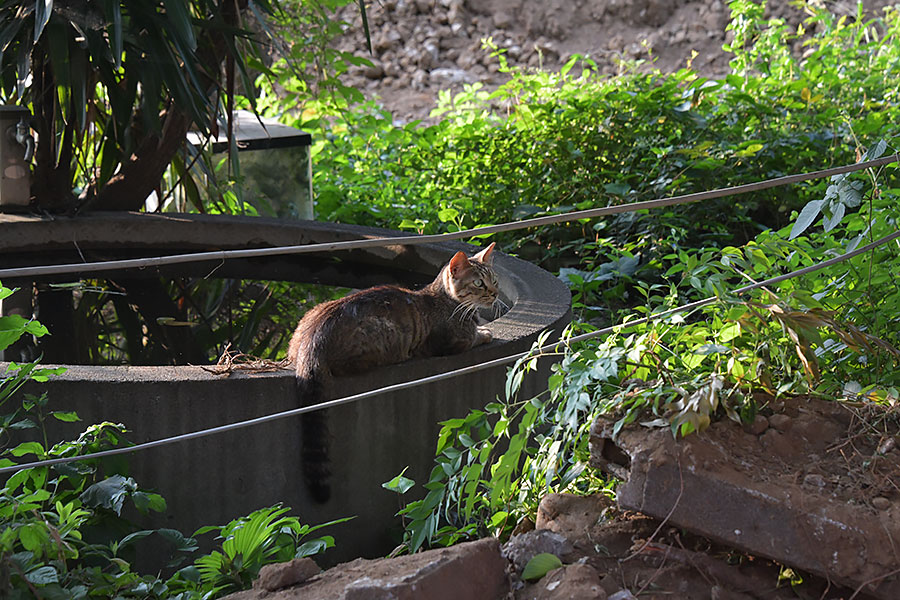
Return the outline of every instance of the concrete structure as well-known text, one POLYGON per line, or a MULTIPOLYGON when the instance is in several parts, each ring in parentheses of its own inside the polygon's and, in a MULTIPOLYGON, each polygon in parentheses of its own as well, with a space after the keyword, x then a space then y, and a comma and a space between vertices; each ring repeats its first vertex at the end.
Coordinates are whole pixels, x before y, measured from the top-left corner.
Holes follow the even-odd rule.
MULTIPOLYGON (((394 517, 402 498, 380 486, 408 466, 407 476, 423 484, 431 471, 440 421, 460 416, 503 395, 506 373, 505 365, 445 382, 380 396, 328 410, 331 426, 332 500, 318 505, 309 499, 301 476, 299 419, 290 418, 224 434, 145 451, 129 456, 129 472, 142 486, 158 490, 169 502, 168 514, 147 525, 172 527, 189 534, 201 525, 220 524, 261 507, 283 502, 306 522, 315 523, 355 515, 356 519, 323 532, 335 536, 338 546, 330 561, 384 555, 399 541, 400 521, 394 517)), ((141 442, 239 421, 296 407, 292 372, 217 376, 199 367, 71 366, 66 374, 25 391, 49 393, 52 410, 77 410, 82 424, 58 424, 52 434, 58 439, 72 439, 88 424, 102 420, 122 422, 132 430, 130 441, 141 442)), ((149 256, 198 250, 277 246, 386 236, 395 232, 331 224, 190 215, 109 214, 49 220, 11 215, 0 216, 4 233, 0 245, 5 267, 78 261, 117 256, 149 256)), ((570 320, 568 287, 550 274, 515 258, 499 254, 494 261, 501 275, 501 290, 510 310, 490 324, 496 341, 461 355, 408 362, 362 376, 340 379, 341 396, 451 370, 529 349, 542 330, 563 328, 570 320)), ((300 255, 184 265, 128 273, 132 276, 185 275, 304 281, 358 287, 387 282, 421 283, 430 280, 456 249, 472 249, 459 242, 350 251, 334 255, 300 255)), ((525 393, 534 393, 546 386, 546 364, 543 372, 527 381, 525 393)), ((29 286, 31 281, 3 280, 4 286, 29 286)), ((419 486, 402 499, 409 500, 423 492, 419 486)))

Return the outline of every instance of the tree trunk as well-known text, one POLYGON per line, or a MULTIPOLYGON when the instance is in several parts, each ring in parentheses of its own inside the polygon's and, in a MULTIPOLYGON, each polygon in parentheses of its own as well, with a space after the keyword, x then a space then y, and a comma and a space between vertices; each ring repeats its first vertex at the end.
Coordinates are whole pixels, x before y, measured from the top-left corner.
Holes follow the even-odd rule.
POLYGON ((178 149, 185 143, 186 134, 191 124, 189 117, 181 110, 173 106, 166 111, 161 133, 147 135, 132 155, 122 165, 121 170, 106 183, 95 198, 84 206, 83 210, 125 210, 136 211, 142 208, 148 196, 155 190, 178 149))

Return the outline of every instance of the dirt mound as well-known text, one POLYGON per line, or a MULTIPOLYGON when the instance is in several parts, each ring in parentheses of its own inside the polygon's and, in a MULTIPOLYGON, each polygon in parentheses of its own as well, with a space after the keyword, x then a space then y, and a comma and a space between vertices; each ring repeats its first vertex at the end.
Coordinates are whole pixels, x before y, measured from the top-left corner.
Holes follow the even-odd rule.
MULTIPOLYGON (((539 67, 556 70, 574 54, 589 55, 603 73, 614 74, 623 68, 622 61, 645 60, 643 67, 671 71, 686 66, 690 59, 693 68, 709 78, 727 74, 729 55, 721 48, 732 36, 726 29, 731 13, 723 0, 610 0, 601 3, 576 0, 385 0, 369 5, 367 11, 372 41, 374 66, 352 71, 348 83, 379 99, 400 122, 426 118, 442 89, 460 90, 464 84, 480 82, 490 89, 504 82, 508 76, 498 72, 499 62, 481 47, 483 38, 489 38, 506 52, 510 66, 539 67)), ((339 44, 339 49, 362 54, 365 42, 359 9, 354 3, 344 9, 340 16, 352 25, 339 44)), ((794 2, 772 0, 767 8, 767 16, 781 18, 795 28, 808 14, 794 2)), ((835 14, 852 16, 856 14, 856 2, 851 0, 828 2, 814 0, 808 4, 825 6, 835 14)), ((889 0, 865 0, 864 5, 870 15, 893 2, 889 0)))

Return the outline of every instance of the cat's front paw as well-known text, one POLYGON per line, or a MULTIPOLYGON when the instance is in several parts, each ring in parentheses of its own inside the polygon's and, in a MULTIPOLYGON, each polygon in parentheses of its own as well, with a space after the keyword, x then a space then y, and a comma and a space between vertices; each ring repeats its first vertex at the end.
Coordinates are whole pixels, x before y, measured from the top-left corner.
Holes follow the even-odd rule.
POLYGON ((486 344, 493 340, 493 335, 491 331, 487 327, 477 326, 476 329, 476 345, 486 344))

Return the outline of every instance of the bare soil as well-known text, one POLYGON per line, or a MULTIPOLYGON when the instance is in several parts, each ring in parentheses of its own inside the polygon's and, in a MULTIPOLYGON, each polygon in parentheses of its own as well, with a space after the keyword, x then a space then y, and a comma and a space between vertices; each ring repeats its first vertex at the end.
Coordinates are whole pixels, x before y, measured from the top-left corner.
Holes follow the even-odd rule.
MULTIPOLYGON (((730 55, 722 48, 733 36, 726 30, 731 14, 726 2, 719 0, 607 0, 601 3, 584 0, 379 0, 367 6, 373 53, 370 57, 374 66, 354 70, 347 81, 384 105, 400 123, 418 119, 428 121, 441 89, 459 90, 466 84, 480 83, 490 90, 505 82, 509 76, 498 71, 499 63, 481 45, 486 37, 505 50, 510 66, 556 70, 574 54, 591 57, 603 73, 615 74, 641 60, 641 70, 658 69, 667 73, 689 65, 701 74, 715 79, 729 72, 730 55)), ((856 15, 856 0, 810 0, 804 3, 785 0, 769 0, 766 16, 783 19, 795 29, 810 14, 804 5, 851 17, 856 15)), ((354 2, 340 14, 351 25, 339 48, 361 54, 366 44, 358 8, 354 2)), ((895 3, 891 0, 863 0, 868 15, 878 15, 883 7, 895 3)), ((798 42, 795 52, 803 52, 798 42)))

